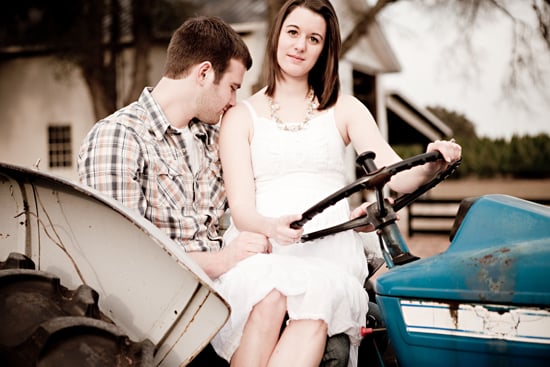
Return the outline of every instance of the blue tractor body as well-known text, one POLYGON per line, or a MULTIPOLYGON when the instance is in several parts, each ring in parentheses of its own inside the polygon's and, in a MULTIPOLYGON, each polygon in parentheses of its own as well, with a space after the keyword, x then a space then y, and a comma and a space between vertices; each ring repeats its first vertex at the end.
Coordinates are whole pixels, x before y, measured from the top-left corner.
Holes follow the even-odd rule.
POLYGON ((461 205, 452 234, 450 247, 441 254, 392 268, 378 278, 376 286, 376 297, 400 366, 548 366, 550 362, 550 207, 504 195, 488 195, 478 198, 465 200, 461 205))

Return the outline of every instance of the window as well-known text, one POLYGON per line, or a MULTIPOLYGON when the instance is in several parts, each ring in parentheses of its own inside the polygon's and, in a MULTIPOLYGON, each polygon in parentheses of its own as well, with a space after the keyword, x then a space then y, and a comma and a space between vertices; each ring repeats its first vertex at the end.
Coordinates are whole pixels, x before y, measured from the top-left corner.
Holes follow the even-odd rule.
POLYGON ((71 167, 72 165, 71 131, 71 125, 50 125, 48 128, 49 166, 50 168, 63 167, 71 167))

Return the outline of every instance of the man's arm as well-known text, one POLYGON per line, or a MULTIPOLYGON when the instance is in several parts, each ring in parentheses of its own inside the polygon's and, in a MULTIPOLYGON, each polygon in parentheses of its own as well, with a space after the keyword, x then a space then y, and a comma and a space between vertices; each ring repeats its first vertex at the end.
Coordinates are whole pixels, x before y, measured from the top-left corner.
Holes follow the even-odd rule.
POLYGON ((111 122, 102 121, 97 123, 82 143, 78 157, 78 173, 80 182, 89 186, 121 202, 127 207, 138 210, 141 215, 145 215, 146 202, 138 179, 143 163, 143 158, 140 146, 136 140, 134 134, 123 125, 111 122))
POLYGON ((260 253, 269 253, 271 250, 271 245, 265 236, 256 233, 246 232, 241 232, 232 242, 223 247, 220 251, 214 252, 188 252, 188 254, 205 272, 211 279, 215 279, 227 272, 240 261, 250 256, 260 253))

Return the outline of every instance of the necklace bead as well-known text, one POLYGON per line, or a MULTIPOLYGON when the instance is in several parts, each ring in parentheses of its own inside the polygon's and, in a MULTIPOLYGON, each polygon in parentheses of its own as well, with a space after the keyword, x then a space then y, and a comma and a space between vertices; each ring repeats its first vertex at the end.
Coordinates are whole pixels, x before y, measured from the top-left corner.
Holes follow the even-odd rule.
POLYGON ((309 122, 313 116, 313 112, 317 107, 313 90, 309 89, 307 96, 307 105, 306 114, 304 118, 303 122, 288 122, 286 123, 281 120, 277 114, 280 109, 280 107, 278 103, 274 101, 271 97, 267 96, 269 104, 271 118, 275 121, 278 128, 282 130, 294 132, 299 131, 307 127, 309 122))

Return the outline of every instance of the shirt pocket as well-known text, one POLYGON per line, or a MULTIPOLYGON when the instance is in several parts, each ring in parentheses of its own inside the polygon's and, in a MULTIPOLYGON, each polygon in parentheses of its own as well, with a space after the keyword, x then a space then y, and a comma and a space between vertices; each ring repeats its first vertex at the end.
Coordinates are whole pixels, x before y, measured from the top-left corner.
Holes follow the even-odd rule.
POLYGON ((202 212, 210 212, 219 217, 225 208, 225 195, 224 184, 221 171, 219 164, 212 163, 206 166, 203 174, 198 177, 196 195, 197 195, 197 199, 195 203, 202 212))
POLYGON ((170 208, 179 210, 188 205, 192 205, 192 186, 193 178, 191 174, 177 169, 181 164, 175 161, 166 162, 161 160, 156 160, 151 162, 151 169, 150 176, 148 180, 150 186, 146 190, 146 194, 151 206, 158 208, 170 208))

